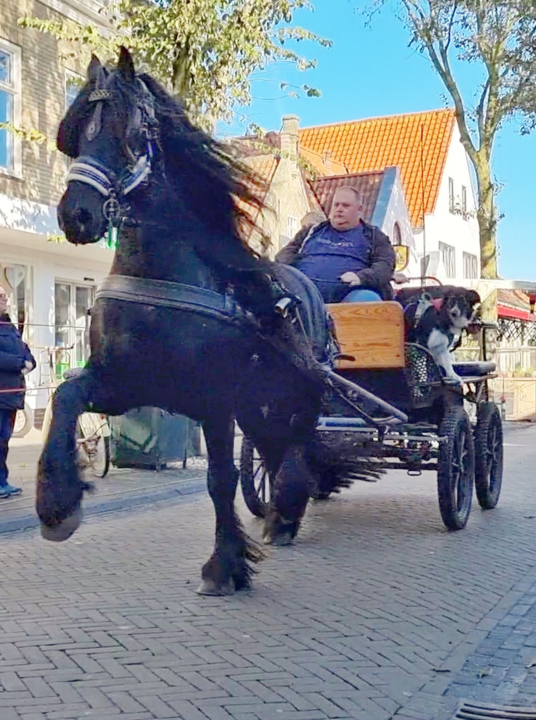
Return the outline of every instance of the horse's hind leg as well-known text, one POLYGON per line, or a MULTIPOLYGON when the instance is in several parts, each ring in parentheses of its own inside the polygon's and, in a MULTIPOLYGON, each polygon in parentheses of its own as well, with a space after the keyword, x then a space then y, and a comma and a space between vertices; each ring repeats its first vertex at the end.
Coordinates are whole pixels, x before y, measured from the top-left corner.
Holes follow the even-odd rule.
POLYGON ((202 582, 198 592, 207 595, 227 595, 237 590, 250 587, 253 569, 250 563, 257 563, 263 558, 262 553, 246 535, 235 512, 234 503, 238 478, 238 472, 233 463, 234 422, 231 416, 207 420, 203 425, 207 447, 209 464, 208 477, 208 490, 214 505, 216 517, 216 535, 214 552, 202 568, 202 582))
POLYGON ((36 510, 41 522, 43 538, 59 542, 68 539, 80 525, 82 517, 81 504, 84 491, 90 489, 89 485, 81 480, 77 463, 75 431, 77 418, 88 406, 91 400, 91 390, 92 384, 89 370, 84 370, 80 375, 61 384, 54 394, 52 422, 39 460, 36 499, 36 510))
POLYGON ((291 445, 286 450, 275 477, 274 492, 265 522, 263 537, 265 543, 281 546, 291 544, 297 534, 313 490, 314 482, 307 464, 304 445, 291 445))

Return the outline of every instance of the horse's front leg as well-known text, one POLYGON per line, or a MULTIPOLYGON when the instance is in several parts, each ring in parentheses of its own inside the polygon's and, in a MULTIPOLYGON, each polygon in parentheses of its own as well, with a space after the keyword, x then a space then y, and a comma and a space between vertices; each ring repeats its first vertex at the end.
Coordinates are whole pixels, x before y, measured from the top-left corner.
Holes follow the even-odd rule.
POLYGON ((238 478, 238 472, 233 463, 234 423, 232 417, 227 416, 206 421, 203 426, 207 447, 209 467, 208 474, 208 490, 214 506, 216 517, 216 530, 215 547, 212 555, 202 568, 202 582, 198 590, 199 594, 208 595, 227 595, 241 589, 250 587, 253 570, 251 563, 258 563, 263 557, 262 552, 245 533, 235 512, 234 503, 238 478))
POLYGON ((81 502, 85 491, 90 489, 90 485, 80 479, 77 457, 75 431, 78 416, 89 407, 92 400, 90 391, 92 384, 89 371, 85 370, 78 376, 62 383, 54 393, 52 421, 39 461, 38 468, 36 502, 36 510, 41 523, 42 534, 45 539, 53 541, 62 541, 68 539, 78 528, 82 519, 81 502))

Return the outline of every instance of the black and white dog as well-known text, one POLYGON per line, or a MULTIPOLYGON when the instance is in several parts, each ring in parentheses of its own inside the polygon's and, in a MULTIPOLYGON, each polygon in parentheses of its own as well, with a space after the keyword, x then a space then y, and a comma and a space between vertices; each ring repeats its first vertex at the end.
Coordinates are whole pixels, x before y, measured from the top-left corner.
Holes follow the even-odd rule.
POLYGON ((422 288, 404 288, 398 292, 396 298, 403 306, 405 318, 405 341, 421 344, 428 349, 437 363, 444 371, 446 380, 460 385, 461 379, 454 371, 451 354, 460 344, 463 330, 471 325, 475 315, 475 306, 481 302, 478 292, 464 288, 452 286, 439 286, 422 288))

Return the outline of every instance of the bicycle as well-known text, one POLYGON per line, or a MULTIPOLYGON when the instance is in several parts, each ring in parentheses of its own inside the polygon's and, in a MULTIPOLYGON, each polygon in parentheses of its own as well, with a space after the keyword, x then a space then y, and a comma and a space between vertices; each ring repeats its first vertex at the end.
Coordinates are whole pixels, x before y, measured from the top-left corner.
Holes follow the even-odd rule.
MULTIPOLYGON (((76 437, 78 460, 79 467, 83 469, 90 468, 93 475, 98 478, 103 478, 107 475, 110 465, 110 442, 111 430, 106 416, 97 413, 85 412, 80 415, 77 421, 76 432, 76 437)), ((60 362, 62 353, 71 350, 74 346, 66 347, 47 347, 49 373, 51 386, 55 390, 59 384, 56 369, 64 364, 60 362)), ((47 436, 52 419, 52 404, 54 392, 52 392, 47 402, 42 428, 43 438, 47 436)), ((64 380, 75 377, 82 370, 79 368, 66 369, 62 376, 64 380)))

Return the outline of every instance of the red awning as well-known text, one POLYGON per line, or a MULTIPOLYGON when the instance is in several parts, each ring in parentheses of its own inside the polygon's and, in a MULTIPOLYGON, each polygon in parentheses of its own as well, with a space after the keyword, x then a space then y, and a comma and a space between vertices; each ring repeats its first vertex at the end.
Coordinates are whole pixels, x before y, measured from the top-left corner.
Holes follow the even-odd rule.
POLYGON ((536 322, 536 314, 531 314, 528 310, 524 310, 510 307, 499 304, 497 306, 498 317, 522 320, 532 322, 536 322))

